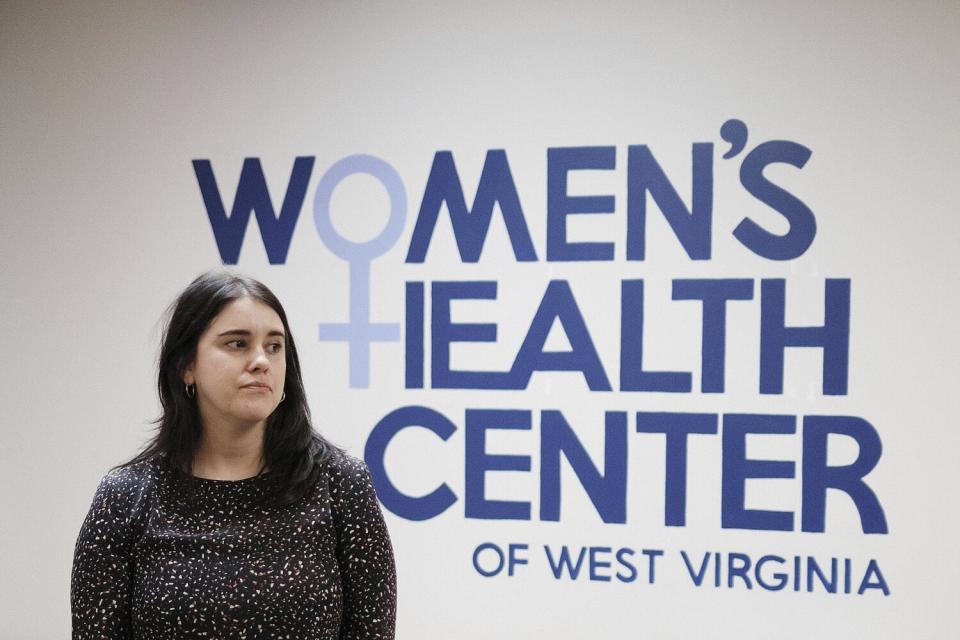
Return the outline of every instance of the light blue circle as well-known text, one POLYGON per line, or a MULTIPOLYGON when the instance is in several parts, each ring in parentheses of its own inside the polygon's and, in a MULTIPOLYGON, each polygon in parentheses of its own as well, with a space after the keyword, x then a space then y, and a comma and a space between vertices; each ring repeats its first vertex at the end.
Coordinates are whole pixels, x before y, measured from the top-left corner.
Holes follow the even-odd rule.
POLYGON ((406 216, 406 193, 402 179, 395 169, 385 161, 377 157, 363 154, 355 154, 343 158, 332 165, 322 177, 317 187, 314 200, 314 220, 317 231, 325 245, 337 256, 347 261, 362 260, 371 261, 389 250, 398 240, 403 230, 406 216), (387 191, 390 202, 390 210, 387 224, 379 235, 366 242, 355 242, 343 237, 332 225, 330 213, 330 203, 334 189, 344 178, 357 173, 369 174, 379 180, 387 191))

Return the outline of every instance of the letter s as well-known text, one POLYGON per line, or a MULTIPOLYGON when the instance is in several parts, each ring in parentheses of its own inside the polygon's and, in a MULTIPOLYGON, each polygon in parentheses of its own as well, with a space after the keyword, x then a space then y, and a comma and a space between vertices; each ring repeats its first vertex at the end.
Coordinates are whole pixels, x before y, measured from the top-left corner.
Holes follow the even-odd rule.
POLYGON ((785 235, 774 234, 764 229, 749 218, 744 218, 733 231, 733 235, 745 246, 759 256, 773 260, 789 260, 799 257, 811 246, 816 233, 816 222, 812 211, 800 200, 763 176, 763 171, 768 164, 785 163, 802 169, 811 155, 811 150, 795 142, 776 140, 761 143, 746 156, 740 170, 740 181, 749 193, 781 214, 791 226, 785 235))

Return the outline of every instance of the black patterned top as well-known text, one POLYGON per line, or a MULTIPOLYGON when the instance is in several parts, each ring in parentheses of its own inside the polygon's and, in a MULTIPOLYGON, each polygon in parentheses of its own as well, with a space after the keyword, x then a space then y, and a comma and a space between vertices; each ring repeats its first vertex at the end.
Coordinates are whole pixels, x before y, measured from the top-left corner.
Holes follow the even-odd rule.
POLYGON ((327 464, 320 481, 299 502, 286 506, 258 502, 274 481, 269 472, 239 481, 199 479, 174 468, 159 457, 108 473, 100 483, 76 543, 71 586, 73 640, 173 640, 183 638, 282 639, 391 639, 395 636, 396 580, 392 547, 367 469, 361 461, 337 451, 327 464))

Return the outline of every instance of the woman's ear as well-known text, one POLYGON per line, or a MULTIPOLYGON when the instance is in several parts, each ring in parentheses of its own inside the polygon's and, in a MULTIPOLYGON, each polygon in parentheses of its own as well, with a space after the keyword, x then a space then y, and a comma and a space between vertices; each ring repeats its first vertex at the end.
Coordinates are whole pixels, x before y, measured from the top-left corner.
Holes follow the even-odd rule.
POLYGON ((195 384, 194 371, 194 367, 193 362, 183 370, 182 377, 184 384, 190 385, 195 384))

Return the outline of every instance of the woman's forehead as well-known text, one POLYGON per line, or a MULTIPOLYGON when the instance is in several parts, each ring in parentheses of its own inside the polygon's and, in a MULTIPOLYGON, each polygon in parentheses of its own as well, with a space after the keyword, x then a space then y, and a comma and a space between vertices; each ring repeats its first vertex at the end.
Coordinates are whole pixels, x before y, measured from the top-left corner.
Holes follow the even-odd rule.
POLYGON ((227 304, 211 322, 205 333, 217 333, 234 330, 272 332, 283 332, 283 324, 278 314, 268 305, 256 299, 246 296, 227 304))

